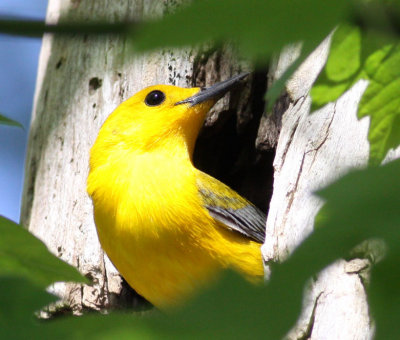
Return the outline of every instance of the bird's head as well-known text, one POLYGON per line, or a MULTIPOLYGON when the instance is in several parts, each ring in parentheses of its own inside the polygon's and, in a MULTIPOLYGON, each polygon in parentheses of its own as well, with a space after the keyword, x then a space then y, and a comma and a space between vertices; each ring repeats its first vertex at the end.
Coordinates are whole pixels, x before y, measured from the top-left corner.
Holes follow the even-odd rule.
POLYGON ((248 74, 242 74, 207 88, 184 88, 168 85, 158 85, 145 88, 118 106, 108 118, 101 129, 96 144, 100 141, 107 143, 109 147, 119 146, 139 153, 151 151, 156 149, 171 150, 176 146, 185 147, 191 157, 195 142, 206 115, 215 102, 243 79, 248 74))

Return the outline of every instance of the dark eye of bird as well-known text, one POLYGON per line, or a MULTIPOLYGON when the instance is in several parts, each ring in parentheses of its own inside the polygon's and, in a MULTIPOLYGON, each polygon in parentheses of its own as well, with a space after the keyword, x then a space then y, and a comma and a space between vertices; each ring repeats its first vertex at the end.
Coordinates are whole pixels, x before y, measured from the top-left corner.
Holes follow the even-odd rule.
POLYGON ((165 99, 165 95, 162 91, 156 90, 155 90, 151 92, 146 96, 145 101, 146 105, 151 106, 156 106, 161 104, 165 99))

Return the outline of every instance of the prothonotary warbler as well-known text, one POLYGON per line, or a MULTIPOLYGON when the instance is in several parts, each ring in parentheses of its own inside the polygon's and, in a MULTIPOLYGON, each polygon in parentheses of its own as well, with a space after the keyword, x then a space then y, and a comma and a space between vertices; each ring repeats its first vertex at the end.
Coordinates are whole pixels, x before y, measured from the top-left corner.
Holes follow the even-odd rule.
POLYGON ((232 267, 254 282, 263 279, 263 263, 260 248, 265 236, 265 214, 223 183, 195 168, 192 159, 195 143, 207 113, 214 103, 247 75, 243 74, 207 88, 183 88, 167 85, 158 85, 145 88, 118 106, 103 124, 90 155, 90 173, 88 179, 88 191, 94 204, 94 217, 101 245, 115 266, 133 289, 158 308, 165 310, 181 304, 198 288, 207 284, 221 269, 232 267))

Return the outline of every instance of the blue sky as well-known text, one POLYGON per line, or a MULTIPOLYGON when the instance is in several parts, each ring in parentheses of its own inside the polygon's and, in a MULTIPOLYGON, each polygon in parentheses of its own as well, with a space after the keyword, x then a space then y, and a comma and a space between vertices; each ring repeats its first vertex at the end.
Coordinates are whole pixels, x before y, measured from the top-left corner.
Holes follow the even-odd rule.
MULTIPOLYGON (((26 145, 32 107, 34 90, 41 39, 15 37, 0 34, 0 113, 18 121, 23 124, 24 129, 0 125, 0 214, 18 222, 19 219, 26 145)), ((14 16, 38 19, 44 19, 48 0, 0 0, 0 17, 14 16)))

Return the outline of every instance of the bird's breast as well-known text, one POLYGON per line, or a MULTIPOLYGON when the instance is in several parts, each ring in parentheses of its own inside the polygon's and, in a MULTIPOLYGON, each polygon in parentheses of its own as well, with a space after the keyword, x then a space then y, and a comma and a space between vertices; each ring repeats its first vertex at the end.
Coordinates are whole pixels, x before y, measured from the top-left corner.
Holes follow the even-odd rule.
POLYGON ((122 232, 127 234, 132 233, 132 237, 137 237, 141 239, 152 236, 159 237, 161 233, 180 231, 170 225, 190 223, 201 203, 197 190, 195 176, 192 165, 181 162, 176 162, 172 159, 164 157, 144 154, 136 157, 119 159, 118 164, 112 164, 94 170, 97 174, 90 174, 98 179, 102 179, 91 192, 95 209, 106 213, 113 221, 113 232, 117 233, 122 232))

